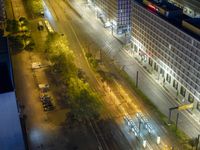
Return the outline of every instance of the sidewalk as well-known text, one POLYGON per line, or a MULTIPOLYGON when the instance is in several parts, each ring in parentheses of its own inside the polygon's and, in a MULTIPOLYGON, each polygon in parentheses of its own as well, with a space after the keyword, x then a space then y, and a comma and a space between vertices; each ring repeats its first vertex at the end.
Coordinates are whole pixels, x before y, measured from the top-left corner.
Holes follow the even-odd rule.
MULTIPOLYGON (((180 101, 184 98, 180 95, 181 94, 177 95, 177 91, 170 85, 167 82, 163 83, 163 77, 159 76, 157 72, 156 72, 151 68, 149 68, 149 67, 142 64, 136 54, 130 53, 129 50, 125 50, 129 56, 136 59, 140 65, 141 67, 142 68, 147 71, 147 75, 151 77, 153 81, 153 82, 157 83, 157 85, 161 87, 164 93, 165 92, 166 92, 168 96, 172 98, 172 99, 175 103, 175 106, 179 106, 188 104, 190 103, 186 100, 184 101, 180 101)), ((200 117, 199 119, 200 113, 197 109, 187 109, 189 110, 185 110, 190 114, 187 115, 191 115, 191 116, 197 123, 199 122, 200 124, 200 117)))
MULTIPOLYGON (((124 51, 120 48, 124 47, 118 41, 113 39, 111 32, 109 30, 105 31, 104 30, 106 29, 100 29, 99 29, 95 31, 90 35, 96 38, 95 42, 99 43, 104 46, 103 47, 104 52, 110 57, 115 59, 115 63, 119 66, 124 66, 124 69, 131 78, 135 81, 136 76, 136 72, 139 71, 139 88, 143 91, 145 95, 149 97, 152 101, 158 108, 161 112, 167 116, 169 112, 169 108, 172 107, 177 106, 179 103, 175 100, 176 98, 174 94, 173 95, 173 91, 166 86, 166 89, 155 80, 155 75, 153 74, 149 74, 145 68, 135 59, 134 59, 124 51), (98 31, 99 32, 100 32, 98 36, 97 38, 98 31), (168 91, 165 90, 168 89, 168 91)), ((194 111, 192 115, 186 111, 182 111, 181 116, 180 114, 179 123, 180 121, 179 127, 183 130, 191 137, 196 137, 200 130, 199 122, 196 118, 196 111, 194 111)), ((91 25, 92 27, 96 22, 100 22, 97 24, 101 24, 100 20, 98 20, 94 14, 95 14, 92 10, 88 8, 87 9, 82 8, 84 4, 80 4, 74 3, 73 4, 77 11, 81 11, 83 15, 82 16, 86 18, 94 19, 91 25)), ((175 120, 176 114, 175 112, 173 115, 172 113, 172 119, 175 120)), ((103 28, 102 24, 97 26, 102 26, 102 28, 103 28)))
POLYGON ((24 17, 28 18, 27 17, 26 12, 24 7, 23 2, 22 0, 11 0, 12 5, 14 14, 14 18, 17 19, 18 19, 23 16, 24 17))

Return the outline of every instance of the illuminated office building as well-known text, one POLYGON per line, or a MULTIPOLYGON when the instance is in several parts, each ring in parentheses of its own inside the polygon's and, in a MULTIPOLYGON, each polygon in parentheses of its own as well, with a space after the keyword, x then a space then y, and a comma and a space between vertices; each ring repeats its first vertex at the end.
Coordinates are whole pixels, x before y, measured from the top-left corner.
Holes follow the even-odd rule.
POLYGON ((116 33, 121 34, 130 31, 131 20, 131 0, 95 0, 95 5, 97 10, 98 16, 99 17, 100 17, 105 24, 105 27, 109 25, 113 28, 116 33))
POLYGON ((200 18, 192 18, 183 14, 183 10, 180 8, 165 1, 159 0, 132 0, 132 14, 131 18, 132 26, 132 53, 137 55, 140 60, 146 68, 156 74, 161 82, 167 86, 172 86, 178 97, 185 100, 185 102, 190 103, 194 103, 196 108, 200 109, 200 51, 200 18))

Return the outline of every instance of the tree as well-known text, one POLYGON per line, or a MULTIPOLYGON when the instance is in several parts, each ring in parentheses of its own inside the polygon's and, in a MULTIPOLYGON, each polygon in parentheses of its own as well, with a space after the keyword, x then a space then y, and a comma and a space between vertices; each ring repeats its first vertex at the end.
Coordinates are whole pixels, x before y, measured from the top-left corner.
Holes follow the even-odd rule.
POLYGON ((25 0, 26 4, 27 4, 28 8, 31 12, 32 13, 35 15, 41 14, 39 13, 44 10, 43 1, 41 0, 25 0))
POLYGON ((72 77, 76 76, 77 72, 77 69, 74 63, 68 58, 67 57, 65 53, 61 52, 55 55, 53 54, 49 55, 51 56, 50 59, 53 64, 53 67, 60 72, 62 77, 64 78, 62 79, 66 81, 71 77, 72 77))
POLYGON ((75 120, 81 122, 83 122, 89 119, 97 119, 100 115, 102 108, 102 106, 100 102, 99 101, 99 97, 96 93, 91 90, 88 84, 83 82, 83 81, 76 77, 77 78, 70 78, 70 79, 67 91, 69 98, 68 102, 70 106, 70 116, 75 120))
POLYGON ((197 145, 198 139, 196 138, 193 138, 189 139, 188 143, 192 146, 192 148, 197 145))
POLYGON ((27 26, 29 22, 28 21, 25 17, 21 17, 20 16, 19 21, 22 27, 23 26, 27 26))
POLYGON ((43 12, 43 5, 42 0, 32 0, 32 9, 35 14, 39 14, 42 10, 43 12))
POLYGON ((8 19, 6 23, 6 31, 9 32, 15 33, 19 32, 19 22, 16 20, 10 20, 8 19))
POLYGON ((45 51, 48 57, 51 61, 53 63, 53 67, 59 71, 60 72, 61 72, 63 78, 64 78, 67 82, 70 77, 76 76, 77 72, 77 69, 74 63, 74 56, 72 50, 69 49, 68 45, 68 41, 62 36, 57 33, 53 33, 55 34, 49 34, 47 38, 46 45, 47 45, 45 51))
POLYGON ((35 44, 32 38, 28 36, 24 38, 25 43, 24 41, 25 45, 24 49, 27 50, 33 50, 35 46, 35 44))
POLYGON ((22 50, 23 49, 25 45, 24 46, 24 41, 22 37, 23 36, 17 35, 18 36, 9 35, 8 37, 11 42, 12 48, 16 50, 22 50))

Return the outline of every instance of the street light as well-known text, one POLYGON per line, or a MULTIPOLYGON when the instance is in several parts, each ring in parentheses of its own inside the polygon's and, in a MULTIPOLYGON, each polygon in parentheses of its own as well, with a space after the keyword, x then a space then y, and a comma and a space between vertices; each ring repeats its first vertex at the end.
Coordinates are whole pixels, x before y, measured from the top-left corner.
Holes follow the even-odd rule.
POLYGON ((196 150, 198 150, 198 148, 200 137, 200 133, 197 138, 196 146, 196 150))

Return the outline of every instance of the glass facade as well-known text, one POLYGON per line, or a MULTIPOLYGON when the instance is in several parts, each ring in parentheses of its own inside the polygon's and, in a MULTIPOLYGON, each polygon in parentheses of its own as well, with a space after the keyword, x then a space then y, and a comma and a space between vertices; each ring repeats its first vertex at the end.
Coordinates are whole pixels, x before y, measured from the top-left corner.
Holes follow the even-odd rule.
POLYGON ((102 12, 109 21, 117 23, 115 25, 116 32, 119 33, 123 33, 127 31, 130 31, 131 23, 131 0, 96 0, 95 3, 97 7, 101 9, 102 12))
POLYGON ((170 79, 170 84, 174 84, 171 82, 171 78, 176 80, 174 85, 176 89, 182 92, 182 85, 187 91, 193 95, 199 100, 200 94, 200 41, 173 25, 167 21, 163 19, 155 13, 150 11, 141 5, 134 1, 132 3, 132 39, 133 44, 146 54, 149 60, 150 58, 151 60, 150 66, 155 66, 151 64, 154 63, 160 66, 158 67, 165 70, 165 79, 170 79))

